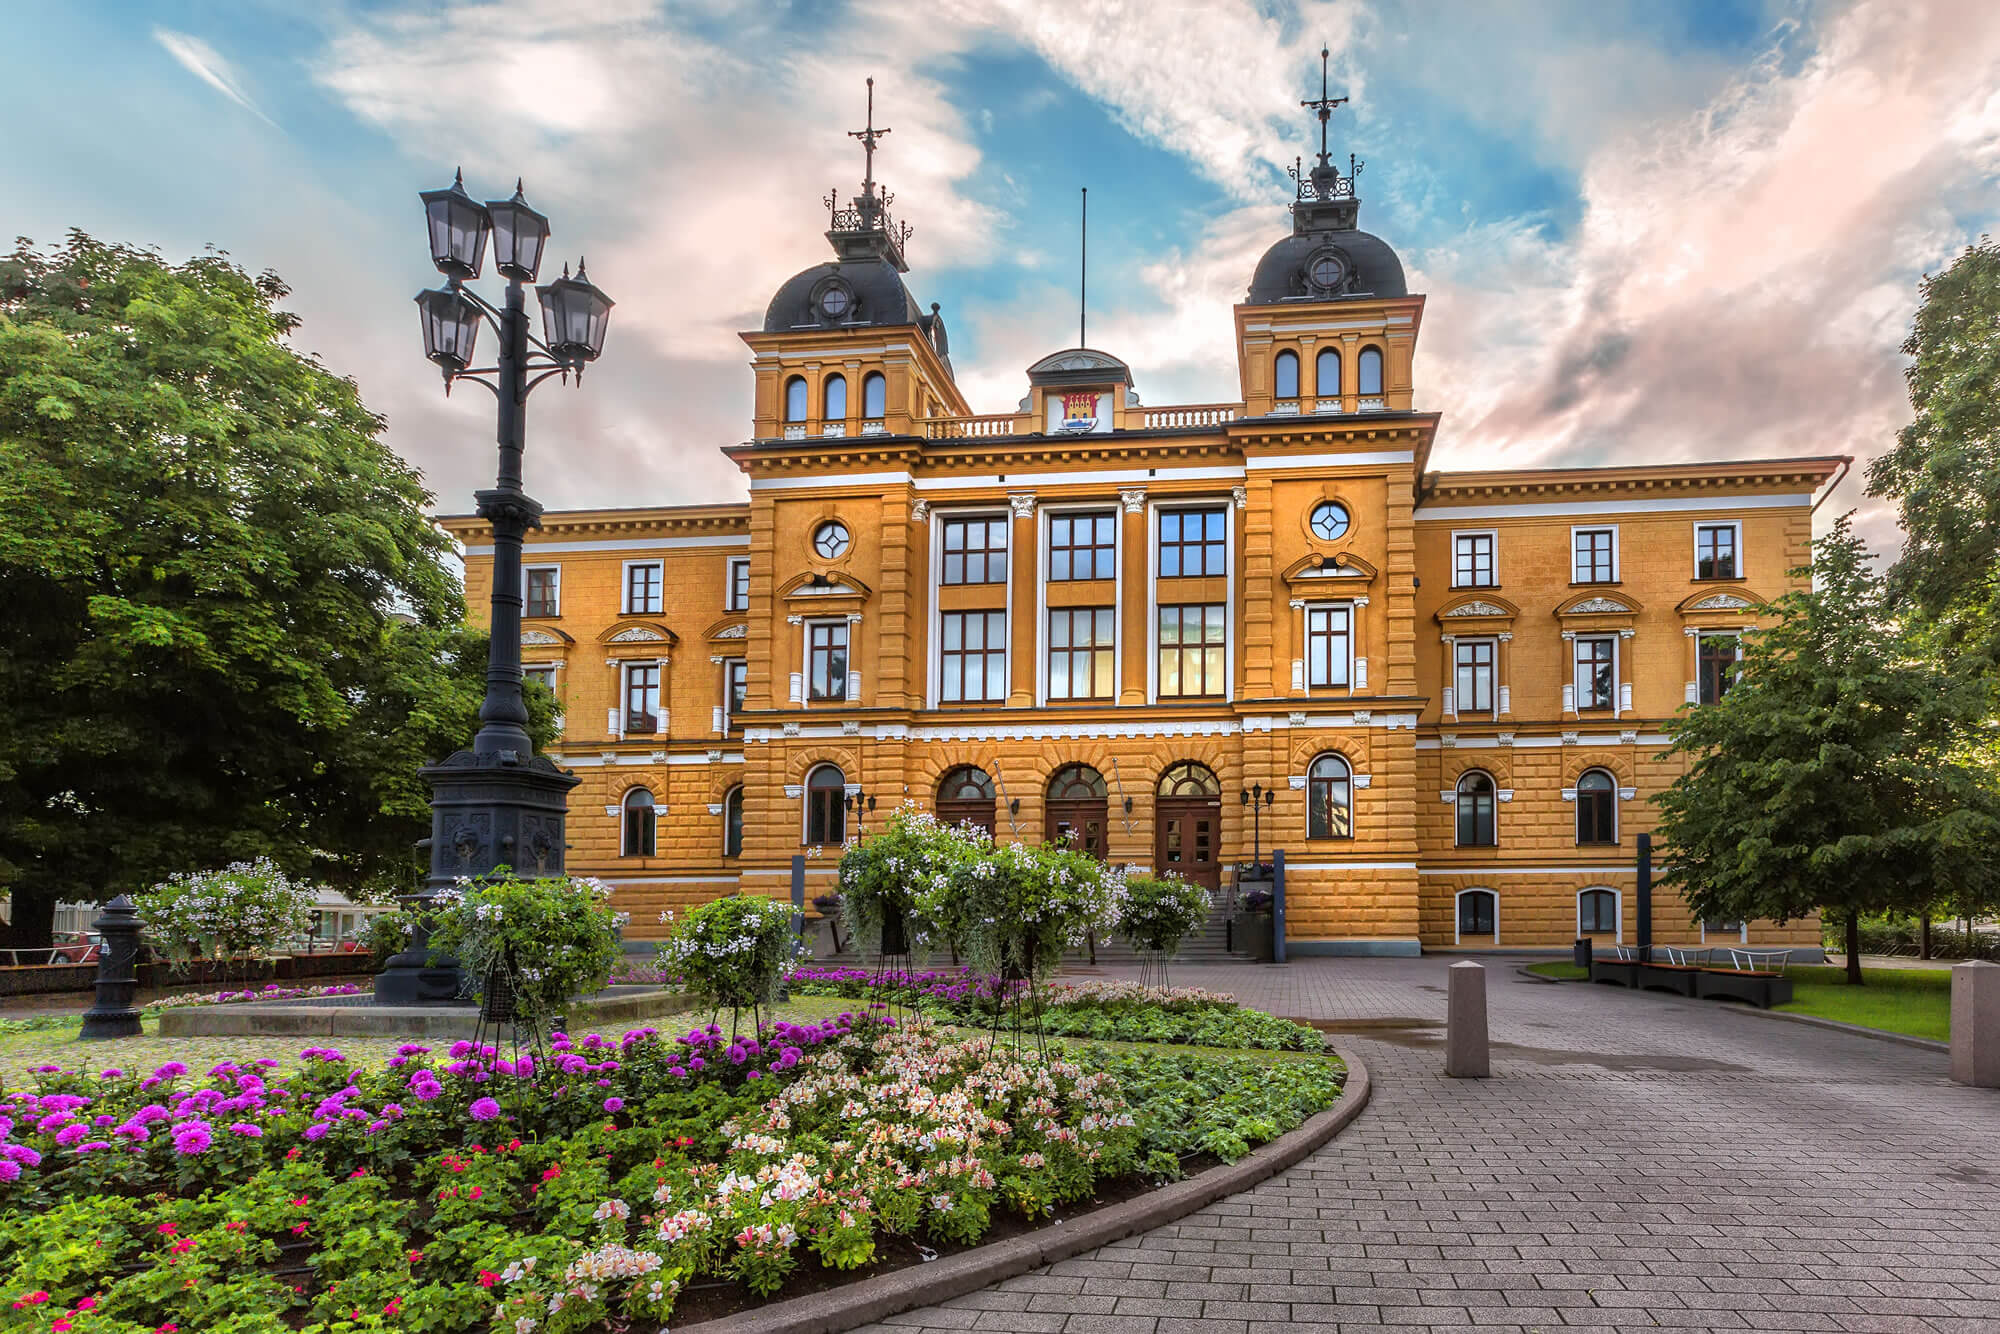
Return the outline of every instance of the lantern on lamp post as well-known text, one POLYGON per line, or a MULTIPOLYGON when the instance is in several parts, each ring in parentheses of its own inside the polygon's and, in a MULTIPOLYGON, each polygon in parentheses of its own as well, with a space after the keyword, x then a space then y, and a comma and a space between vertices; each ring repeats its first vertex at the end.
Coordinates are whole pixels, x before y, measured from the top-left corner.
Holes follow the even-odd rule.
POLYGON ((374 990, 378 1005, 448 1003, 459 999, 464 980, 454 961, 429 958, 428 912, 433 896, 464 878, 483 876, 503 867, 522 874, 557 875, 563 873, 567 794, 580 781, 533 748, 522 690, 520 627, 523 609, 522 549, 526 531, 539 526, 541 507, 522 488, 526 399, 533 389, 553 375, 568 381, 601 355, 612 302, 582 271, 538 288, 547 338, 530 334, 524 290, 538 278, 550 231, 547 218, 528 204, 519 181, 511 199, 479 203, 466 192, 460 173, 449 188, 421 192, 432 261, 447 284, 417 295, 424 353, 441 371, 447 392, 460 380, 473 380, 494 392, 497 402, 497 485, 475 493, 476 512, 493 531, 489 661, 479 729, 468 748, 420 771, 433 788, 429 872, 421 891, 405 898, 419 924, 408 948, 390 959, 374 990), (480 274, 490 239, 496 272, 508 281, 499 307, 464 286, 480 274), (474 364, 481 325, 492 325, 498 344, 492 365, 474 364))

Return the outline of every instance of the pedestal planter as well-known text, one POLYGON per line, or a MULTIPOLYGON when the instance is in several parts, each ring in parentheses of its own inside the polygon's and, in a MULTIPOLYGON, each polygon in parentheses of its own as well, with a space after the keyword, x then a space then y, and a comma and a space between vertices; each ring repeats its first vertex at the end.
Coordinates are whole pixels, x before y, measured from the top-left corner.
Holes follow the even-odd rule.
POLYGON ((1271 913, 1245 913, 1238 914, 1232 929, 1233 942, 1237 950, 1247 955, 1251 962, 1269 963, 1275 960, 1274 918, 1271 913))

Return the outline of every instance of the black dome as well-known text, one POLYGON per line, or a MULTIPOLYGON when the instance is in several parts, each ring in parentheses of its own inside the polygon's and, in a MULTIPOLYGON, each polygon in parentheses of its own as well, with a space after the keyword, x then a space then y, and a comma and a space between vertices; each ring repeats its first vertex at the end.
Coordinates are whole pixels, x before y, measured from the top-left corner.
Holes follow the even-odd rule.
POLYGON ((1393 249, 1379 237, 1350 227, 1300 230, 1274 244, 1258 262, 1246 300, 1251 305, 1271 304, 1297 299, 1337 299, 1350 296, 1400 297, 1408 294, 1402 266, 1393 249), (1323 250, 1335 250, 1345 254, 1349 276, 1340 293, 1315 292, 1306 279, 1308 260, 1323 250))
POLYGON ((806 269, 783 283, 769 304, 763 328, 766 333, 785 332, 803 328, 833 328, 925 324, 925 317, 894 266, 885 259, 871 259, 830 261, 806 269), (825 297, 830 290, 840 291, 838 315, 828 313, 825 297))

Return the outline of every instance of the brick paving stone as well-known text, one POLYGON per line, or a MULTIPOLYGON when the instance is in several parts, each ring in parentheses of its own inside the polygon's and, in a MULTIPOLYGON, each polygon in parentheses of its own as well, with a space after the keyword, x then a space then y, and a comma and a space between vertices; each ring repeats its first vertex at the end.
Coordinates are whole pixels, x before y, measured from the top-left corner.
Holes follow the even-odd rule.
POLYGON ((1170 1225, 986 1290, 1009 1305, 954 1303, 898 1320, 895 1331, 958 1328, 969 1313, 979 1329, 1040 1334, 1059 1313, 1063 1329, 1199 1334, 1398 1328, 1923 1331, 2000 1330, 2000 1176, 1990 1167, 2000 1135, 2000 1095, 1950 1084, 1943 1054, 1766 1018, 1717 1003, 1520 979, 1506 960, 1487 963, 1494 1079, 1457 1081, 1442 1076, 1445 958, 1415 960, 1302 960, 1283 966, 1175 965, 1174 982, 1235 993, 1247 1006, 1351 1029, 1334 1040, 1355 1050, 1378 1079, 1370 1108, 1329 1146, 1276 1178, 1170 1225))

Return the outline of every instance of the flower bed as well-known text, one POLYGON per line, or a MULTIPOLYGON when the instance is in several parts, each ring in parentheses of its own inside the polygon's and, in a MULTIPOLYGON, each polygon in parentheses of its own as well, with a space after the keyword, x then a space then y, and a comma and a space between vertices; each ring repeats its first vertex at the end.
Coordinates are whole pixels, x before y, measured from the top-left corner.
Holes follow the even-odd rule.
POLYGON ((1177 1055, 1157 1078, 1132 1057, 1084 1047, 1049 1062, 918 1022, 905 1026, 848 1014, 819 1025, 781 1025, 734 1042, 713 1025, 673 1039, 643 1028, 618 1041, 558 1039, 545 1065, 460 1043, 442 1056, 416 1045, 365 1071, 333 1049, 309 1048, 290 1072, 271 1061, 223 1062, 199 1077, 173 1062, 149 1072, 38 1070, 38 1089, 0 1102, 0 1328, 118 1331, 331 1328, 557 1331, 648 1326, 827 1280, 879 1263, 891 1238, 924 1238, 939 1247, 977 1242, 1004 1216, 1032 1222, 1119 1179, 1174 1176, 1197 1154, 1231 1157, 1337 1097, 1338 1064, 1314 1059, 1177 1055))
MULTIPOLYGON (((1325 1039, 1310 1027, 1240 1007, 1232 996, 1196 988, 1153 987, 1127 981, 1088 981, 1050 984, 1040 989, 1040 1027, 1045 1034, 1106 1040, 1268 1050, 1319 1051, 1325 1039)), ((1021 987, 964 969, 876 974, 862 968, 797 968, 789 975, 793 992, 900 1001, 946 1022, 971 1026, 991 1025, 999 1004, 1021 999, 1021 987)))

